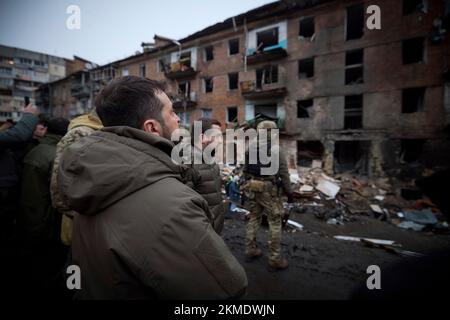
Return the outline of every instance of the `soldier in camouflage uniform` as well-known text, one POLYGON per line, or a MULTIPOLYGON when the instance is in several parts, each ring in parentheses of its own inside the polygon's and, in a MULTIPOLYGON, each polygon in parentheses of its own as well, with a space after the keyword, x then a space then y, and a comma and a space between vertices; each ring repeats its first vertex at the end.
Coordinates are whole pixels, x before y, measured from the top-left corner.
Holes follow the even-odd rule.
POLYGON ((71 245, 73 224, 73 219, 75 212, 71 210, 64 205, 60 195, 57 183, 58 168, 62 152, 70 145, 82 138, 90 135, 103 127, 100 119, 94 110, 89 114, 80 116, 72 120, 69 125, 67 134, 61 139, 57 146, 56 155, 52 173, 50 189, 53 207, 63 214, 61 226, 61 242, 69 247, 71 245))
MULTIPOLYGON (((278 153, 279 159, 279 169, 277 175, 262 175, 260 170, 263 165, 258 164, 254 165, 248 163, 248 156, 244 169, 244 173, 246 181, 243 187, 248 200, 248 208, 250 212, 246 230, 246 248, 245 252, 248 259, 258 258, 262 255, 262 251, 256 246, 256 235, 261 223, 262 215, 266 214, 269 225, 269 265, 271 270, 279 270, 288 268, 288 261, 281 256, 281 245, 282 227, 283 207, 281 199, 284 193, 288 198, 288 202, 292 202, 290 179, 286 159, 284 153, 278 146, 270 148, 271 144, 270 141, 259 141, 259 147, 264 143, 268 143, 268 149, 278 153)), ((276 124, 271 121, 263 121, 258 125, 257 129, 277 129, 276 124)))

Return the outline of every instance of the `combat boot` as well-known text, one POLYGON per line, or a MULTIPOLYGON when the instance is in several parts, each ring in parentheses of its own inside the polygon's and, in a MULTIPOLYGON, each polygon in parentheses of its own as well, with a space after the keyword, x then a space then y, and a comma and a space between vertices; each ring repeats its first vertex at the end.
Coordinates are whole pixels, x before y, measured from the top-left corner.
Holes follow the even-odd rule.
POLYGON ((255 259, 261 257, 263 253, 262 254, 262 250, 256 247, 246 250, 246 259, 247 261, 255 259))
POLYGON ((274 271, 283 270, 287 268, 288 268, 289 263, 288 262, 285 258, 280 258, 280 260, 276 262, 270 262, 269 260, 269 271, 274 272, 274 271))

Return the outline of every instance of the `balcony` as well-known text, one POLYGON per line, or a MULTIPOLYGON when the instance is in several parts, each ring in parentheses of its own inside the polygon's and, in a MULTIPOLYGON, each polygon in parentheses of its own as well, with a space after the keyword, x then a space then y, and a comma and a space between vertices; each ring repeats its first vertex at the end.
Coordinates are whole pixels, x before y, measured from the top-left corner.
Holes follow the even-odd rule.
POLYGON ((266 84, 262 83, 258 83, 254 80, 249 80, 251 81, 246 81, 240 82, 241 93, 245 98, 253 100, 258 99, 262 99, 279 98, 283 97, 287 94, 287 90, 285 85, 285 81, 279 81, 275 83, 266 84))
POLYGON ((71 86, 71 95, 74 97, 80 98, 85 97, 89 97, 91 92, 89 87, 87 85, 75 84, 71 86))
POLYGON ((193 108, 197 106, 196 92, 191 92, 188 94, 179 94, 172 97, 173 104, 173 108, 178 109, 184 109, 193 108))
POLYGON ((270 50, 267 50, 268 48, 262 51, 258 51, 253 53, 253 54, 247 56, 247 65, 253 65, 270 61, 279 60, 284 58, 288 55, 286 50, 284 48, 278 47, 270 50))
POLYGON ((173 80, 187 79, 194 78, 198 72, 196 71, 191 67, 181 66, 183 67, 172 69, 168 72, 164 74, 168 79, 173 80))

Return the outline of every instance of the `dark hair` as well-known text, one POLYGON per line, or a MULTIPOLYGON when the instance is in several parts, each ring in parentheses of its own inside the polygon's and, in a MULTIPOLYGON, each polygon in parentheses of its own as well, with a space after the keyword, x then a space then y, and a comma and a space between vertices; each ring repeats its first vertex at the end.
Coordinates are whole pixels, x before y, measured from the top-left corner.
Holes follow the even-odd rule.
POLYGON ((161 112, 163 108, 163 104, 155 94, 163 92, 165 88, 163 83, 150 79, 134 76, 125 76, 111 81, 99 94, 95 100, 95 106, 99 117, 105 127, 112 126, 127 126, 139 129, 147 119, 154 119, 163 122, 161 112))
POLYGON ((67 133, 67 131, 69 124, 69 120, 60 117, 56 117, 54 118, 49 118, 46 125, 47 127, 47 132, 50 133, 58 135, 63 136, 67 133))
POLYGON ((38 116, 38 124, 40 124, 46 127, 48 127, 48 123, 50 118, 47 114, 43 113, 40 113, 38 116))
MULTIPOLYGON (((201 118, 195 121, 201 121, 201 125, 202 125, 201 129, 201 133, 204 134, 207 130, 211 129, 213 125, 217 125, 217 126, 221 127, 221 123, 216 119, 206 118, 201 118)), ((193 146, 194 144, 195 138, 193 132, 194 134, 194 126, 192 126, 191 129, 191 142, 193 146)))

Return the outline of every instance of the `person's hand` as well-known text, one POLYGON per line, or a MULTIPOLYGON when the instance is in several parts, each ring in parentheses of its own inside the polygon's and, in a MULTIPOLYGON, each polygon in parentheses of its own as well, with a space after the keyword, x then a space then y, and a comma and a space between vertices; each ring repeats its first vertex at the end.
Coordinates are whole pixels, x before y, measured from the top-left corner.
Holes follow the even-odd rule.
POLYGON ((0 126, 0 132, 8 129, 14 126, 14 124, 8 121, 4 123, 0 126))
POLYGON ((31 104, 29 104, 23 109, 23 113, 30 113, 36 115, 38 115, 38 110, 36 106, 30 103, 31 104))

